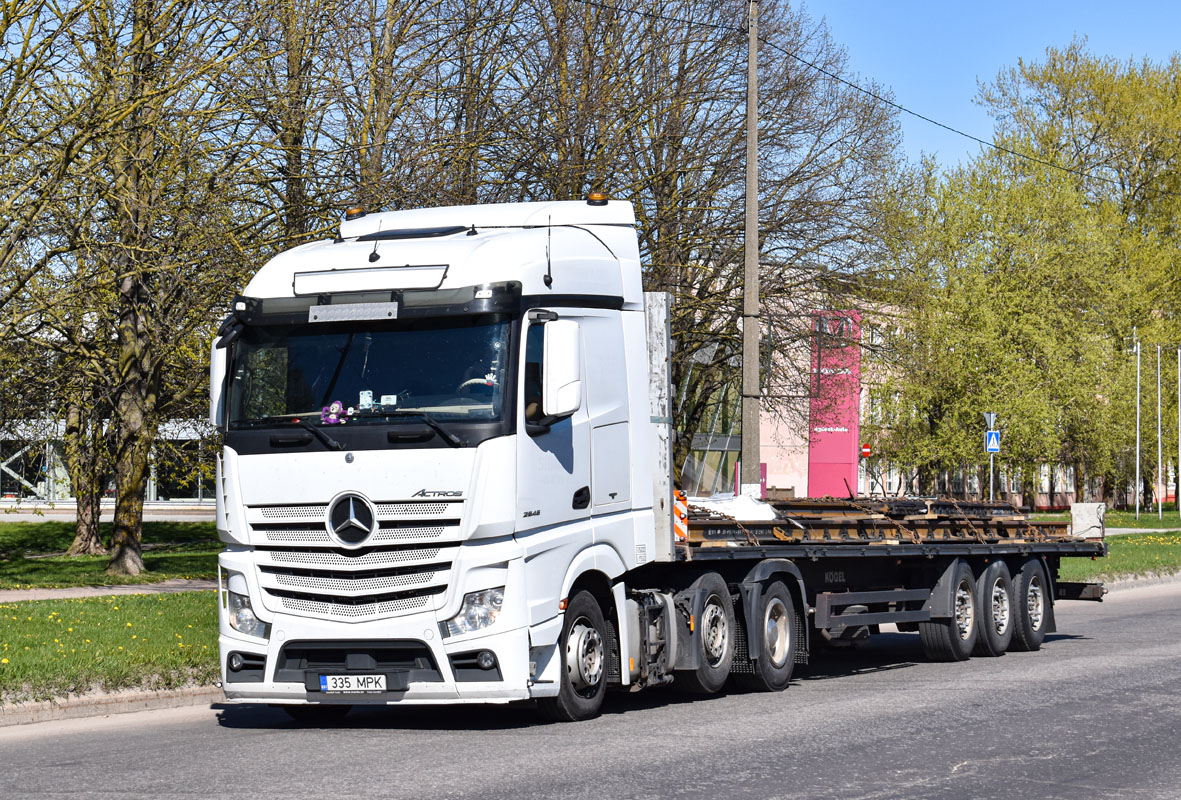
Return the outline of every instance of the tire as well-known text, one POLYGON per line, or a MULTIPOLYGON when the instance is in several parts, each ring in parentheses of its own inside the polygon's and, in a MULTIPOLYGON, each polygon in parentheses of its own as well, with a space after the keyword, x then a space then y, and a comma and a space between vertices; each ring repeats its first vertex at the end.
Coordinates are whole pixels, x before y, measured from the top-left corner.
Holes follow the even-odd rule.
POLYGON ((1014 584, 1014 604, 1015 608, 1014 633, 1010 650, 1027 652, 1039 650, 1044 640, 1049 612, 1050 595, 1048 582, 1040 560, 1032 558, 1026 561, 1018 572, 1014 584))
POLYGON ((348 714, 353 706, 345 704, 318 704, 304 705, 278 705, 291 719, 302 725, 329 725, 338 723, 348 714))
POLYGON ((920 640, 928 660, 948 662, 967 660, 971 655, 979 630, 976 594, 976 583, 971 569, 961 561, 954 575, 952 593, 952 617, 919 623, 920 640))
POLYGON ((538 700, 541 713, 551 720, 564 722, 584 720, 599 716, 604 699, 606 686, 606 661, 611 655, 607 650, 607 629, 602 610, 591 592, 580 591, 570 601, 565 611, 562 631, 558 644, 561 662, 559 695, 538 700))
POLYGON ((692 641, 697 649, 701 664, 695 670, 675 671, 676 685, 691 693, 705 695, 716 693, 723 687, 729 675, 734 653, 735 617, 732 599, 725 581, 717 573, 711 572, 701 575, 692 585, 689 591, 700 590, 707 594, 700 617, 696 622, 692 641))
POLYGON ((1015 626, 1014 611, 1015 607, 1013 585, 1007 565, 999 560, 988 565, 977 579, 977 590, 976 605, 980 622, 979 631, 973 653, 977 656, 994 657, 1002 655, 1009 649, 1014 633, 1015 626))
POLYGON ((760 594, 757 612, 754 616, 758 621, 756 630, 748 631, 748 637, 761 636, 760 655, 753 662, 753 675, 734 675, 735 684, 744 690, 764 692, 781 691, 788 686, 793 670, 797 646, 797 629, 794 605, 789 591, 780 580, 767 585, 760 594))

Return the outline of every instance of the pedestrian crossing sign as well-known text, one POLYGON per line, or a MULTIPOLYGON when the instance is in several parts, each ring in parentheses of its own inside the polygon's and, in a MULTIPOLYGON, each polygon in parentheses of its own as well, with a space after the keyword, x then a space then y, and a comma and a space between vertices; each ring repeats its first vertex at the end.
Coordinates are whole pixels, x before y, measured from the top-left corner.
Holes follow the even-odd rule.
POLYGON ((1000 436, 999 431, 993 430, 988 430, 986 433, 985 445, 986 443, 986 452, 991 453, 1000 453, 1000 436))

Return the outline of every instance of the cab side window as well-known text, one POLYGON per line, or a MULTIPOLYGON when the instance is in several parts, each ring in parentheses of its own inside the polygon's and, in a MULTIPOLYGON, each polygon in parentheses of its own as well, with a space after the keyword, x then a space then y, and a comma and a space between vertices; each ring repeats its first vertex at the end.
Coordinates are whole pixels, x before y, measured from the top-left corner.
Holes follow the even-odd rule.
POLYGON ((529 423, 538 423, 543 416, 542 407, 542 368, 544 349, 544 323, 534 323, 529 326, 526 335, 524 366, 524 398, 525 420, 529 423))

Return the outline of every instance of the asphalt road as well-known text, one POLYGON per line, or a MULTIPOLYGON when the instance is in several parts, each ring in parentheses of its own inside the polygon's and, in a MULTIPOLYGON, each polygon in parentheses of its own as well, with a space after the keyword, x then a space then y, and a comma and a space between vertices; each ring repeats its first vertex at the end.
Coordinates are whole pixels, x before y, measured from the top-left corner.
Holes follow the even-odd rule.
POLYGON ((816 657, 784 694, 724 695, 690 702, 671 690, 608 698, 607 714, 591 722, 563 725, 540 725, 528 707, 408 709, 355 712, 335 728, 299 728, 278 711, 259 707, 190 708, 0 729, 0 798, 52 797, 353 798, 689 798, 935 798, 1034 797, 1177 798, 1181 787, 1181 583, 1114 592, 1104 603, 1063 603, 1058 608, 1059 633, 1051 635, 1042 651, 952 664, 924 664, 916 635, 884 634, 856 651, 816 657))

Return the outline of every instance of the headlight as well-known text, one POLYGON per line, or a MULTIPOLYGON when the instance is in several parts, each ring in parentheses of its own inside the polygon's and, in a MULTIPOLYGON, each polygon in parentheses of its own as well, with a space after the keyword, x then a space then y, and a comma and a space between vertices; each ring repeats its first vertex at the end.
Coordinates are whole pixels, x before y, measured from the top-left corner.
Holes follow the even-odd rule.
POLYGON ((229 621, 232 628, 247 635, 265 638, 269 638, 269 625, 263 622, 256 617, 252 609, 249 597, 235 592, 228 592, 228 601, 229 621))
POLYGON ((254 613, 246 589, 245 577, 240 573, 224 569, 222 576, 222 587, 227 596, 228 621, 233 629, 244 634, 261 638, 269 638, 269 625, 258 619, 254 613))
POLYGON ((465 594, 459 613, 445 623, 445 636, 452 636, 479 631, 491 625, 497 620, 503 604, 504 586, 465 594))

